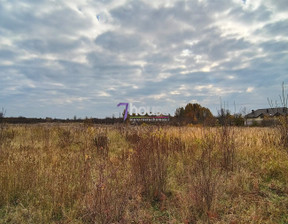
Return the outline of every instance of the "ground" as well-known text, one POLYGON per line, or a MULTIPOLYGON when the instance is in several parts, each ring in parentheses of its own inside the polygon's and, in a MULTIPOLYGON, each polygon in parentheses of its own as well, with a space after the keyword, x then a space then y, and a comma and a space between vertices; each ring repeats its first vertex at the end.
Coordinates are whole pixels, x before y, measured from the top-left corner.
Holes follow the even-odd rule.
POLYGON ((0 136, 0 223, 232 223, 288 223, 288 154, 281 144, 277 128, 194 127, 163 127, 147 126, 143 127, 115 126, 101 126, 89 124, 39 124, 35 125, 2 125, 0 136))

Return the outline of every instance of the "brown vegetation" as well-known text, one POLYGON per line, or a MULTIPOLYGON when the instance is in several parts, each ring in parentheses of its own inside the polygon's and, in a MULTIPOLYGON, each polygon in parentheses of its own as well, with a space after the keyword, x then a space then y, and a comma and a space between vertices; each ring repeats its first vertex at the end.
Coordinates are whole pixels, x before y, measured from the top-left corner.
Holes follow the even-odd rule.
POLYGON ((288 156, 283 147, 282 140, 277 128, 239 128, 227 126, 210 128, 176 127, 161 127, 97 126, 82 124, 46 125, 6 125, 1 128, 0 157, 0 223, 288 223, 288 191, 288 156))

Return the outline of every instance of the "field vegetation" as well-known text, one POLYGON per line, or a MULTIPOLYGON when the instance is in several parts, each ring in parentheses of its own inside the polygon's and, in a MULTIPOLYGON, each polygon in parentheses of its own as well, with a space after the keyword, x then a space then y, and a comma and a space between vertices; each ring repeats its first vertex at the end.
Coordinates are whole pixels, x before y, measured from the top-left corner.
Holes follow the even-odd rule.
POLYGON ((226 125, 217 127, 184 127, 128 126, 116 125, 110 126, 87 124, 71 124, 1 125, 0 132, 0 223, 150 223, 260 223, 288 223, 288 155, 278 128, 242 127, 234 127, 226 125))

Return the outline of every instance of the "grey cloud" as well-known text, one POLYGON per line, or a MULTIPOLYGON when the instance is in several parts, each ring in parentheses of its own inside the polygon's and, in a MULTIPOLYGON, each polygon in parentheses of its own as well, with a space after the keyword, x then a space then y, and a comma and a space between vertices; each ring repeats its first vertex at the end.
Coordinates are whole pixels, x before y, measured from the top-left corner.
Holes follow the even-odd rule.
POLYGON ((140 42, 140 37, 136 35, 127 35, 123 34, 120 32, 106 32, 96 38, 95 43, 110 51, 119 53, 120 52, 130 52, 142 50, 146 46, 140 42))
POLYGON ((288 8, 288 5, 286 0, 278 0, 276 1, 272 0, 270 1, 273 6, 277 8, 276 9, 283 12, 283 11, 286 12, 287 12, 288 8))
MULTIPOLYGON (((110 2, 105 11, 107 1, 87 2, 87 6, 74 4, 75 10, 63 1, 22 1, 27 5, 23 8, 18 1, 11 0, 9 4, 13 6, 9 12, 8 1, 0 5, 0 57, 5 63, 0 64, 0 87, 4 87, 7 98, 0 96, 2 102, 12 110, 11 114, 31 115, 46 116, 111 116, 117 109, 116 104, 127 99, 166 107, 174 112, 178 106, 196 100, 205 106, 212 107, 220 96, 225 100, 253 103, 264 99, 266 104, 267 92, 275 91, 274 87, 278 82, 287 81, 287 43, 278 39, 274 41, 273 36, 287 36, 287 19, 272 23, 271 18, 277 15, 277 11, 272 11, 263 4, 256 10, 242 10, 241 2, 225 1, 171 1, 169 8, 162 5, 154 7, 144 1, 110 2), (82 7, 88 7, 94 18, 101 12, 106 12, 113 19, 99 25, 100 29, 93 27, 93 22, 82 7), (226 30, 224 36, 222 30, 227 20, 230 26, 235 22, 246 26, 248 33, 238 36, 234 33, 241 32, 235 25, 235 30, 226 30), (264 36, 270 41, 255 43, 254 37, 264 36), (266 25, 254 33, 249 33, 257 23, 266 25), (208 72, 202 72, 204 68, 219 63, 208 72), (254 87, 254 92, 245 92, 248 87, 254 87), (20 105, 22 101, 30 108, 20 105), (218 14, 222 21, 215 20, 218 14), (202 56, 202 61, 196 58, 202 56), (262 52, 257 51, 262 47, 262 52), (187 89, 181 89, 184 85, 187 89)), ((282 6, 280 1, 276 8, 282 6)))
POLYGON ((117 79, 122 79, 127 81, 135 79, 135 75, 134 74, 141 69, 140 67, 136 65, 132 65, 129 63, 123 63, 120 59, 117 54, 107 52, 103 51, 105 52, 94 52, 87 55, 87 58, 92 69, 91 71, 97 79, 112 80, 116 78, 117 79))
POLYGON ((271 19, 272 13, 272 12, 270 9, 263 5, 260 5, 258 8, 252 11, 250 10, 245 10, 240 7, 236 7, 229 11, 229 15, 231 20, 232 19, 238 22, 239 22, 247 24, 252 24, 256 22, 266 21, 270 19, 271 19))
POLYGON ((180 30, 173 32, 168 33, 161 35, 159 39, 154 39, 153 42, 160 48, 167 51, 167 52, 171 52, 172 48, 171 47, 172 44, 179 46, 184 45, 182 44, 186 42, 185 41, 193 40, 195 39, 202 38, 206 35, 203 32, 203 31, 196 32, 191 29, 189 30, 180 30))
POLYGON ((166 34, 170 35, 174 33, 179 33, 183 32, 183 28, 181 27, 181 23, 188 25, 190 27, 189 29, 201 28, 207 26, 212 20, 209 15, 205 10, 203 6, 196 1, 191 2, 191 4, 187 3, 179 2, 172 7, 174 8, 160 8, 156 9, 142 2, 132 1, 127 5, 117 8, 110 12, 117 22, 126 27, 134 29, 141 33, 152 34, 152 41, 154 35, 165 39, 166 34))
POLYGON ((49 53, 63 53, 68 51, 70 52, 80 47, 82 42, 81 39, 76 41, 62 38, 58 38, 60 39, 31 39, 23 41, 17 44, 21 50, 22 49, 23 49, 38 53, 44 54, 49 53))
POLYGON ((39 35, 56 36, 76 34, 76 31, 82 30, 90 26, 91 26, 91 21, 88 19, 81 16, 75 11, 61 6, 57 8, 52 5, 57 3, 50 2, 46 2, 40 5, 31 5, 31 7, 23 8, 25 7, 14 7, 12 11, 7 11, 4 7, 4 5, 0 6, 0 26, 5 29, 11 32, 24 33, 30 35, 34 34, 35 36, 39 35), (46 6, 50 6, 52 8, 50 12, 41 14, 37 14, 37 7, 42 8, 46 6))
POLYGON ((160 23, 159 22, 162 15, 158 14, 156 13, 158 12, 153 12, 153 9, 148 5, 142 2, 131 1, 130 3, 124 6, 120 6, 120 7, 113 10, 109 13, 118 21, 115 21, 119 23, 126 26, 127 27, 131 27, 134 29, 140 30, 140 32, 143 28, 145 32, 147 30, 153 31, 151 30, 156 30, 164 26, 160 23))
POLYGON ((288 51, 288 41, 278 41, 270 40, 272 41, 268 41, 261 44, 260 45, 265 51, 278 53, 288 51))
POLYGON ((17 53, 11 50, 4 49, 0 49, 0 59, 8 60, 12 60, 16 57, 17 53))
POLYGON ((84 30, 92 26, 92 24, 91 20, 80 15, 80 14, 73 10, 67 8, 63 8, 55 11, 41 18, 41 22, 49 27, 53 27, 53 29, 56 28, 57 30, 61 29, 61 33, 70 34, 74 34, 75 36, 77 31, 84 30))
POLYGON ((284 36, 288 36, 288 19, 284 20, 283 18, 283 20, 265 25, 264 27, 255 31, 256 34, 265 34, 271 36, 278 36, 276 35, 284 36))
POLYGON ((91 52, 86 55, 86 59, 88 60, 90 66, 99 66, 107 64, 114 65, 116 64, 119 65, 121 64, 120 60, 119 55, 112 52, 102 51, 95 51, 91 52))
POLYGON ((245 49, 249 47, 250 45, 251 44, 242 38, 229 38, 221 37, 221 35, 220 31, 214 28, 208 30, 204 32, 204 38, 201 40, 196 44, 190 48, 193 53, 198 54, 202 54, 206 55, 212 60, 217 60, 225 58, 229 52, 231 52, 245 49))
POLYGON ((162 64, 171 63, 173 61, 173 57, 169 54, 163 54, 163 52, 158 52, 160 53, 155 53, 149 54, 144 58, 146 62, 151 63, 162 64))
POLYGON ((287 71, 288 67, 285 63, 283 63, 286 59, 287 61, 287 56, 272 56, 269 58, 257 58, 250 61, 250 66, 247 68, 238 70, 234 70, 233 73, 237 75, 237 79, 238 83, 242 83, 246 85, 251 85, 257 87, 264 87, 268 88, 269 86, 282 83, 282 82, 287 80, 287 74, 282 71, 287 71), (256 80, 255 77, 259 77, 256 80))
POLYGON ((26 22, 28 21, 33 22, 31 21, 35 21, 35 17, 30 13, 28 11, 24 12, 15 11, 15 10, 11 12, 7 11, 4 7, 4 4, 0 4, 0 26, 2 29, 11 30, 11 29, 16 30, 20 30, 24 31, 27 29, 26 22))

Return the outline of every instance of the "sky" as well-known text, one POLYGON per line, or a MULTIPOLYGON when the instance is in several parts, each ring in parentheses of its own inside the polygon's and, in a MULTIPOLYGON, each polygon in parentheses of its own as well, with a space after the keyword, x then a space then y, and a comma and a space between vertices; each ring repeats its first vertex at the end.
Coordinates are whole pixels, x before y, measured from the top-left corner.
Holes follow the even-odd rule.
POLYGON ((176 109, 189 103, 197 103, 208 108, 216 115, 222 104, 233 113, 237 112, 269 107, 267 98, 279 101, 282 81, 288 86, 288 7, 287 0, 157 0, 150 1, 130 0, 0 0, 0 108, 4 108, 6 112, 5 116, 46 117, 58 118, 89 117, 118 117, 125 107, 116 107, 121 102, 132 104, 137 108, 144 107, 148 108, 157 107, 162 113, 174 115, 176 109))

